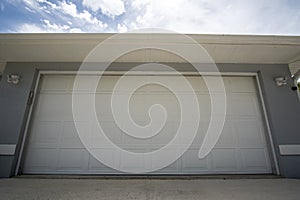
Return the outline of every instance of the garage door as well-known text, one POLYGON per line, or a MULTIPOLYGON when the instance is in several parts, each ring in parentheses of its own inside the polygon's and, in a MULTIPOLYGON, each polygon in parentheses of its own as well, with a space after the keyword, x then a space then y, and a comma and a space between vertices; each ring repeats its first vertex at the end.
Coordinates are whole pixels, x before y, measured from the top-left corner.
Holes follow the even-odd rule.
MULTIPOLYGON (((266 136, 259 104, 259 100, 254 77, 235 77, 223 76, 227 95, 227 111, 225 124, 221 136, 212 151, 203 159, 198 159, 198 153, 208 126, 211 111, 210 97, 203 78, 190 76, 187 78, 193 87, 199 102, 201 118, 198 133, 192 145, 177 161, 162 169, 151 173, 162 174, 251 174, 272 173, 271 165, 266 136)), ((106 166, 95 159, 83 146, 76 131, 72 114, 72 91, 75 75, 43 75, 41 81, 29 132, 23 169, 23 173, 28 174, 117 174, 122 173, 106 166)), ((166 145, 174 136, 179 125, 180 117, 179 105, 174 94, 164 87, 156 84, 149 84, 137 89, 130 100, 129 110, 133 120, 141 126, 149 123, 148 109, 152 105, 158 103, 164 106, 168 114, 168 118, 160 133, 148 139, 136 138, 123 133, 114 122, 110 107, 110 99, 114 85, 120 77, 116 76, 103 76, 97 89, 96 96, 96 110, 98 118, 98 122, 94 122, 88 119, 79 123, 85 127, 86 133, 90 135, 91 141, 98 140, 94 130, 99 122, 110 140, 121 148, 137 153, 154 151, 166 145)), ((143 162, 126 162, 125 168, 141 168, 153 165, 152 160, 143 162)), ((122 155, 117 155, 111 152, 111 158, 120 165, 124 164, 122 155)), ((96 76, 86 76, 86 84, 91 83, 96 76)), ((176 83, 176 76, 159 76, 163 79, 173 79, 176 83)), ((104 147, 99 147, 99 151, 113 151, 104 147)), ((132 76, 131 80, 141 77, 132 76)), ((120 94, 129 92, 124 89, 120 94)), ((142 77, 151 79, 151 75, 142 77)), ((80 92, 90 92, 88 91, 76 91, 80 92)))

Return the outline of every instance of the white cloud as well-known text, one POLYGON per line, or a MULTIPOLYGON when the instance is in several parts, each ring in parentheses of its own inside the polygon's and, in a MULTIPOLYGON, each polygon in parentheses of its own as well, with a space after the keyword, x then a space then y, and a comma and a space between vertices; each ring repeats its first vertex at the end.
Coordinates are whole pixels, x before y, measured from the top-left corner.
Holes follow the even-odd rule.
POLYGON ((35 0, 23 0, 26 4, 33 5, 38 1, 35 0))
POLYGON ((150 27, 168 29, 179 32, 188 33, 238 33, 275 34, 295 31, 300 32, 300 13, 298 8, 293 10, 293 6, 289 6, 286 2, 278 0, 273 0, 271 4, 269 1, 252 0, 254 1, 226 0, 212 1, 208 0, 150 0, 145 1, 141 0, 135 0, 130 3, 131 12, 127 14, 125 24, 131 29, 135 27, 142 28, 150 27))
POLYGON ((27 22, 21 25, 23 29, 20 30, 18 26, 14 29, 18 32, 24 29, 24 32, 31 32, 30 28, 31 29, 37 32, 39 31, 44 32, 103 32, 107 28, 107 24, 103 22, 87 10, 79 11, 76 4, 66 0, 55 2, 51 2, 48 0, 15 0, 15 4, 18 1, 22 1, 24 2, 28 12, 35 11, 43 20, 40 21, 43 23, 29 23, 27 22))
POLYGON ((118 32, 122 33, 127 32, 128 29, 126 25, 122 24, 118 24, 117 26, 118 32))
POLYGON ((56 32, 64 32, 70 29, 71 28, 67 25, 63 25, 52 23, 48 20, 43 20, 43 21, 45 24, 47 29, 50 30, 54 30, 56 32))
POLYGON ((66 1, 61 1, 63 2, 59 2, 59 6, 56 6, 60 9, 65 13, 70 15, 74 17, 77 17, 77 6, 75 4, 71 3, 67 3, 66 1))
POLYGON ((71 28, 67 25, 64 25, 52 23, 48 20, 44 20, 46 19, 42 20, 43 24, 41 25, 26 23, 18 27, 18 31, 22 33, 40 33, 55 32, 59 33, 64 32, 72 32, 76 31, 77 32, 81 32, 81 31, 73 29, 69 29, 71 28))
POLYGON ((25 9, 30 12, 32 13, 36 13, 36 11, 35 11, 30 8, 26 6, 25 5, 25 9))
MULTIPOLYGON (((39 25, 41 29, 50 31, 55 28, 61 31, 71 31, 94 32, 126 32, 134 29, 147 28, 158 28, 167 29, 183 33, 208 33, 233 34, 300 34, 300 4, 297 2, 277 0, 268 1, 254 0, 250 1, 232 0, 220 0, 216 1, 208 0, 81 0, 64 0, 60 1, 40 0, 10 0, 16 3, 21 1, 25 2, 24 10, 28 8, 40 14, 40 18, 45 19, 51 22, 48 26, 57 24, 57 26, 45 28, 47 25, 45 21, 39 25), (71 27, 68 29, 62 29, 65 25, 71 27), (82 10, 79 5, 81 2, 83 6, 82 10), (101 17, 99 10, 104 14, 101 17)), ((26 23, 23 28, 28 28, 29 23, 26 23)))
POLYGON ((89 23, 98 25, 103 26, 102 22, 96 18, 92 16, 93 15, 86 10, 85 10, 82 12, 81 13, 77 11, 77 6, 74 4, 70 2, 68 3, 65 1, 63 1, 59 3, 59 6, 57 6, 57 9, 61 10, 62 12, 71 16, 75 18, 78 18, 87 21, 89 23))
POLYGON ((51 7, 52 8, 56 9, 57 7, 57 5, 53 3, 48 1, 49 0, 38 0, 39 3, 45 3, 51 7))
POLYGON ((83 0, 82 4, 88 8, 89 8, 95 12, 99 10, 99 8, 102 12, 103 13, 109 16, 114 17, 123 14, 125 11, 125 6, 122 0, 83 0))
POLYGON ((47 30, 35 24, 31 24, 25 23, 18 27, 18 31, 21 33, 46 33, 47 31, 47 30))
POLYGON ((141 9, 147 5, 151 3, 151 0, 132 0, 131 2, 131 6, 135 9, 141 10, 139 9, 141 9))
POLYGON ((83 31, 79 28, 73 28, 68 31, 71 33, 82 33, 83 31))

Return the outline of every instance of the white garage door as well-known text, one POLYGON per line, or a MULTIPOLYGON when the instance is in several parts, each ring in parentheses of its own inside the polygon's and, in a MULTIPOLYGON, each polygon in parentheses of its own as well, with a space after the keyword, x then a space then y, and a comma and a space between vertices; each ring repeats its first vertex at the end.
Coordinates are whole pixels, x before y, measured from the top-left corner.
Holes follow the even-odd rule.
MULTIPOLYGON (((254 77, 223 77, 227 94, 227 111, 225 125, 220 138, 210 154, 203 159, 198 158, 199 149, 207 129, 210 116, 210 96, 202 78, 189 76, 188 79, 192 85, 199 101, 201 117, 198 133, 191 147, 174 163, 154 173, 161 174, 237 174, 272 173, 265 131, 254 77)), ((43 75, 31 124, 23 169, 23 173, 28 174, 113 174, 122 173, 104 165, 95 159, 83 146, 76 132, 72 114, 72 88, 75 77, 71 75, 43 75)), ((138 89, 131 98, 129 107, 132 118, 137 124, 144 125, 149 123, 148 109, 151 105, 158 103, 164 106, 168 114, 167 122, 159 134, 149 139, 141 139, 132 137, 122 132, 115 123, 110 110, 110 99, 113 86, 119 78, 118 76, 103 76, 96 93, 96 109, 99 122, 111 141, 122 148, 134 152, 151 152, 164 146, 173 138, 180 122, 180 111, 178 102, 174 94, 167 89, 159 85, 153 84, 146 85, 138 89)), ((96 123, 88 119, 80 124, 86 127, 87 134, 91 135, 91 141, 96 141, 98 136, 94 134, 96 123)), ((124 167, 131 168, 142 168, 155 164, 150 161, 137 163, 133 161, 124 167)), ((122 155, 116 155, 112 152, 111 156, 118 164, 122 165, 122 155)), ((176 83, 176 76, 159 76, 163 79, 173 79, 176 83)), ((93 76, 86 76, 86 84, 92 83, 93 76)), ((105 151, 109 149, 99 147, 99 151, 105 151)), ((151 79, 151 75, 142 77, 151 79)), ((133 81, 138 76, 132 76, 133 81)), ((123 93, 129 92, 124 89, 123 93)))

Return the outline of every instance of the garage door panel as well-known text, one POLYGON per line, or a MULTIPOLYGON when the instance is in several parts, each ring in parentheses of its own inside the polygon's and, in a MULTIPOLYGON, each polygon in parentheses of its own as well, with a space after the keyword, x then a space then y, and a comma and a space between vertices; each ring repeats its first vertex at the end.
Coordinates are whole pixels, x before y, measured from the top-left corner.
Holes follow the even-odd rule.
MULTIPOLYGON (((129 109, 130 114, 133 120, 137 123, 141 125, 145 125, 149 123, 150 122, 150 118, 148 114, 149 109, 152 104, 148 106, 149 105, 145 105, 147 100, 147 98, 146 94, 135 94, 130 98, 129 109), (138 123, 139 122, 141 123, 138 123)), ((121 98, 125 99, 125 95, 120 95, 119 99, 120 98, 121 98)), ((123 106, 125 106, 124 104, 123 106)))
MULTIPOLYGON (((84 148, 84 147, 80 139, 78 134, 77 133, 76 128, 74 122, 64 122, 63 125, 63 132, 60 137, 59 144, 60 147, 63 148, 84 148)), ((80 126, 84 125, 88 126, 87 125, 83 123, 83 124, 79 122, 78 125, 80 126)))
MULTIPOLYGON (((97 88, 98 87, 94 87, 98 85, 99 77, 95 76, 91 76, 87 75, 88 76, 79 75, 81 76, 77 76, 76 78, 77 83, 81 83, 80 84, 76 84, 76 89, 75 91, 73 87, 72 90, 72 91, 78 93, 87 93, 94 92, 97 88)), ((75 81, 74 82, 75 84, 75 81)))
MULTIPOLYGON (((128 156, 124 156, 127 155, 123 152, 121 152, 120 159, 120 164, 121 168, 126 170, 127 171, 135 171, 143 169, 147 170, 147 163, 146 159, 141 160, 139 159, 135 159, 134 157, 128 156)), ((125 150, 132 152, 139 153, 143 153, 148 150, 143 149, 133 148, 128 148, 125 150)))
POLYGON ((51 141, 58 139, 57 138, 57 137, 61 132, 61 122, 59 121, 39 121, 39 122, 35 128, 34 132, 36 133, 32 136, 35 138, 32 138, 38 142, 51 141))
POLYGON ((189 77, 188 80, 193 88, 195 92, 206 93, 208 93, 208 89, 205 82, 203 78, 195 77, 189 77))
POLYGON ((178 160, 168 166, 153 173, 153 174, 157 173, 162 174, 178 174, 178 171, 179 173, 181 167, 180 166, 180 160, 178 160))
POLYGON ((156 145, 161 147, 161 145, 165 145, 171 141, 175 136, 177 132, 178 124, 173 122, 167 122, 165 125, 158 134, 152 137, 151 138, 151 143, 152 145, 156 145))
POLYGON ((95 99, 96 105, 95 103, 96 110, 98 117, 103 120, 108 120, 104 117, 111 117, 108 119, 112 119, 111 116, 112 111, 111 110, 111 93, 98 93, 95 95, 95 99))
MULTIPOLYGON (((167 87, 165 87, 161 85, 154 83, 151 83, 147 84, 139 88, 140 91, 148 93, 162 93, 167 91, 169 92, 167 87)), ((149 81, 155 81, 160 79, 155 78, 155 79, 148 78, 149 81)), ((170 77, 166 78, 169 79, 170 79, 170 77)))
MULTIPOLYGON (((106 160, 108 159, 116 166, 120 166, 120 162, 121 156, 115 149, 107 148, 93 148, 92 147, 91 152, 102 156, 100 157, 106 160)), ((89 169, 97 171, 97 170, 109 172, 116 171, 108 167, 99 161, 97 161, 95 157, 92 156, 92 154, 90 154, 89 159, 89 169)))
POLYGON ((72 99, 72 95, 69 95, 67 101, 68 101, 68 105, 70 105, 72 106, 67 109, 70 111, 66 112, 69 114, 66 116, 71 117, 71 115, 73 120, 73 116, 72 105, 74 103, 76 103, 76 109, 74 109, 74 112, 78 113, 76 116, 76 120, 81 121, 85 121, 90 120, 91 117, 87 111, 87 108, 90 108, 90 103, 91 105, 90 99, 94 99, 94 95, 90 93, 86 94, 82 93, 74 94, 76 101, 73 102, 72 99))
POLYGON ((47 76, 42 76, 42 78, 41 91, 46 92, 52 92, 56 91, 57 92, 62 91, 66 91, 69 89, 70 81, 71 83, 73 78, 74 80, 74 76, 60 76, 52 75, 54 76, 49 75, 47 76))
POLYGON ((102 134, 98 132, 99 130, 99 124, 106 135, 114 144, 118 145, 122 144, 122 139, 123 133, 116 124, 112 121, 101 121, 99 122, 93 122, 91 136, 90 140, 91 142, 91 147, 94 148, 100 148, 99 145, 99 140, 101 140, 101 136, 99 135, 102 134))
POLYGON ((122 143, 120 145, 121 148, 128 149, 128 148, 133 149, 138 149, 149 148, 153 145, 151 145, 151 141, 148 139, 138 139, 131 136, 129 136, 125 134, 124 135, 122 141, 122 143))
POLYGON ((198 129, 197 134, 194 139, 193 143, 191 144, 191 148, 198 148, 202 145, 203 141, 204 138, 207 132, 208 126, 209 125, 209 121, 200 121, 198 129))
MULTIPOLYGON (((178 173, 180 170, 181 172, 181 158, 178 159, 178 160, 172 163, 168 166, 161 169, 157 171, 157 173, 178 173)), ((159 158, 152 156, 150 166, 152 166, 154 168, 160 167, 159 162, 160 164, 160 162, 159 158)), ((175 148, 167 149, 166 152, 168 154, 172 154, 179 151, 180 147, 175 148)), ((151 151, 153 151, 157 150, 157 148, 152 148, 151 151)), ((156 173, 156 172, 152 172, 155 173, 156 173)))
MULTIPOLYGON (((90 156, 89 159, 89 165, 88 172, 91 173, 120 173, 119 171, 115 170, 112 169, 108 167, 100 162, 95 158, 92 156, 90 156)), ((110 155, 110 158, 115 160, 114 163, 114 164, 119 163, 118 158, 116 158, 116 156, 114 152, 114 150, 108 151, 110 150, 104 149, 98 149, 95 151, 99 151, 103 152, 104 151, 108 154, 106 155, 110 155)))
MULTIPOLYGON (((255 79, 251 77, 224 77, 224 82, 227 93, 227 107, 226 120, 220 137, 211 153, 201 160, 197 157, 208 127, 211 113, 211 100, 204 80, 197 77, 187 77, 195 90, 198 99, 200 112, 200 124, 198 132, 191 146, 178 160, 166 167, 150 174, 196 174, 249 173, 272 173, 263 123, 257 95, 255 79)), ((64 76, 58 75, 43 76, 33 120, 30 130, 30 134, 24 166, 24 173, 95 174, 123 173, 106 166, 97 160, 84 148, 76 131, 72 111, 72 93, 75 76, 71 75, 64 76)), ((130 113, 134 121, 140 125, 147 125, 150 121, 148 110, 154 104, 160 104, 165 107, 168 117, 165 125, 158 134, 147 139, 140 139, 127 135, 117 126, 112 115, 111 106, 111 96, 114 85, 120 77, 116 76, 105 76, 101 78, 96 94, 96 113, 99 121, 93 121, 84 114, 89 102, 85 99, 93 95, 92 87, 98 78, 97 76, 82 77, 84 83, 76 93, 81 99, 79 109, 82 114, 77 122, 78 128, 84 131, 92 147, 91 151, 96 152, 112 160, 115 165, 130 170, 150 169, 161 161, 156 158, 146 159, 138 161, 134 159, 125 160, 124 155, 118 154, 108 146, 99 145, 100 136, 98 130, 98 122, 109 139, 119 147, 131 152, 142 153, 154 151, 163 147, 173 139, 179 127, 181 110, 175 95, 166 88, 155 84, 149 84, 139 88, 130 100, 130 113)), ((131 76, 128 80, 128 84, 132 85, 138 80, 144 79, 155 80, 163 79, 174 83, 178 82, 176 77, 160 76, 155 77, 139 76, 131 76)), ((128 85, 124 83, 116 93, 117 98, 124 98, 129 92, 128 85)), ((213 105, 216 111, 215 122, 221 124, 221 105, 213 105)), ((182 142, 185 136, 181 135, 180 141, 174 149, 169 149, 170 154, 180 150, 185 146, 182 142)), ((177 89, 180 95, 185 98, 190 98, 194 95, 186 91, 179 85, 177 89)), ((210 93, 218 99, 221 95, 220 91, 215 90, 210 93)), ((196 117, 189 114, 184 120, 188 121, 196 117)), ((188 128, 193 126, 187 125, 187 131, 194 131, 188 128)), ((122 108, 126 105, 117 105, 122 108)))
POLYGON ((228 108, 228 113, 229 115, 244 116, 255 116, 259 115, 258 110, 258 108, 256 102, 256 93, 244 94, 238 93, 240 94, 231 94, 229 97, 227 94, 228 108))
POLYGON ((228 87, 230 92, 235 93, 255 93, 257 92, 256 88, 255 79, 251 78, 239 77, 234 77, 234 79, 230 78, 227 79, 229 84, 226 86, 228 87))
POLYGON ((39 149, 49 149, 58 148, 59 146, 58 142, 57 141, 55 142, 43 142, 45 143, 41 142, 37 143, 32 141, 32 142, 29 143, 29 144, 32 148, 39 149))
POLYGON ((186 173, 194 173, 205 172, 210 171, 210 156, 208 156, 202 159, 199 159, 198 155, 199 153, 199 149, 191 148, 188 150, 187 150, 182 158, 182 171, 186 173))
POLYGON ((236 135, 234 133, 233 127, 231 123, 230 122, 232 121, 226 121, 228 122, 224 124, 223 130, 219 138, 215 147, 216 148, 236 148, 237 146, 237 140, 236 135))
POLYGON ((59 151, 58 168, 57 170, 83 170, 83 171, 87 168, 88 158, 89 154, 88 154, 87 150, 83 149, 75 148, 77 149, 63 148, 62 150, 62 147, 59 151))
POLYGON ((57 164, 57 149, 51 148, 31 148, 27 153, 27 158, 26 156, 27 161, 24 165, 24 172, 30 173, 35 172, 35 173, 44 172, 48 172, 55 171, 55 168, 57 164))
POLYGON ((53 121, 62 120, 66 118, 66 117, 70 111, 71 106, 68 105, 70 105, 70 101, 66 96, 65 94, 41 94, 39 97, 39 103, 38 107, 39 107, 37 115, 39 116, 39 120, 44 121, 53 121))
POLYGON ((148 113, 148 109, 153 105, 155 104, 159 104, 163 106, 164 107, 166 111, 168 116, 168 120, 177 121, 180 119, 180 115, 181 113, 179 108, 179 104, 174 94, 169 92, 161 93, 154 92, 145 95, 146 99, 144 101, 144 105, 146 109, 144 113, 144 114, 148 113))
POLYGON ((138 153, 146 153, 151 152, 152 146, 150 145, 145 145, 141 144, 135 145, 136 146, 125 144, 121 144, 123 145, 118 146, 122 149, 129 152, 138 153))
POLYGON ((82 131, 83 136, 90 138, 91 130, 91 123, 86 121, 76 121, 76 125, 75 127, 75 122, 68 121, 64 121, 62 124, 62 128, 63 130, 58 139, 61 148, 84 148, 79 136, 77 132, 77 129, 81 131, 82 131))
POLYGON ((213 149, 211 153, 212 156, 213 170, 216 171, 224 172, 229 171, 239 171, 237 160, 236 152, 235 149, 231 148, 223 148, 221 149, 213 149))
POLYGON ((253 149, 255 148, 250 149, 244 148, 240 150, 242 151, 241 152, 244 168, 245 166, 245 170, 251 171, 255 170, 256 171, 262 171, 266 172, 270 171, 270 165, 265 161, 268 160, 268 154, 266 150, 267 149, 261 148, 262 149, 257 148, 253 149))
POLYGON ((99 83, 97 89, 96 88, 97 93, 111 93, 111 92, 113 89, 115 85, 119 79, 121 77, 117 76, 102 76, 100 80, 99 79, 99 83))
POLYGON ((222 77, 223 85, 224 86, 223 88, 221 84, 220 86, 220 77, 216 76, 205 76, 205 83, 207 87, 209 93, 223 93, 225 88, 225 91, 228 91, 228 82, 226 77, 222 77))
POLYGON ((263 148, 267 145, 266 144, 265 138, 262 132, 262 128, 260 123, 256 120, 258 119, 252 119, 244 120, 246 119, 242 120, 237 120, 239 121, 235 123, 237 133, 238 143, 238 147, 243 148, 251 147, 254 148, 263 148))
POLYGON ((196 95, 197 95, 199 107, 200 113, 200 120, 207 120, 207 122, 210 118, 211 112, 211 105, 210 96, 207 94, 201 94, 197 93, 196 95))
POLYGON ((43 93, 39 95, 38 104, 37 115, 39 116, 39 120, 44 121, 52 121, 65 120, 72 121, 73 119, 72 108, 72 104, 69 102, 72 102, 72 97, 71 95, 67 93, 63 93, 59 94, 57 93, 53 94, 49 93, 43 93))

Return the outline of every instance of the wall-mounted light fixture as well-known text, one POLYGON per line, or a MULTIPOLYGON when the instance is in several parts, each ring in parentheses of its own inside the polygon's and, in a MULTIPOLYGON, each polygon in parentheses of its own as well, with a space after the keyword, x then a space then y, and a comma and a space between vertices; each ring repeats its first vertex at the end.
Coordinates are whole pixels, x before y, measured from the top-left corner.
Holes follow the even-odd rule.
POLYGON ((277 86, 282 86, 287 84, 287 77, 278 77, 274 78, 274 79, 277 86))
POLYGON ((11 75, 7 75, 7 82, 9 83, 18 84, 20 81, 20 75, 14 74, 9 74, 11 75))
POLYGON ((296 90, 295 91, 299 90, 299 93, 298 94, 300 99, 300 68, 299 70, 295 72, 292 76, 292 79, 294 83, 294 87, 293 85, 292 90, 296 90))

